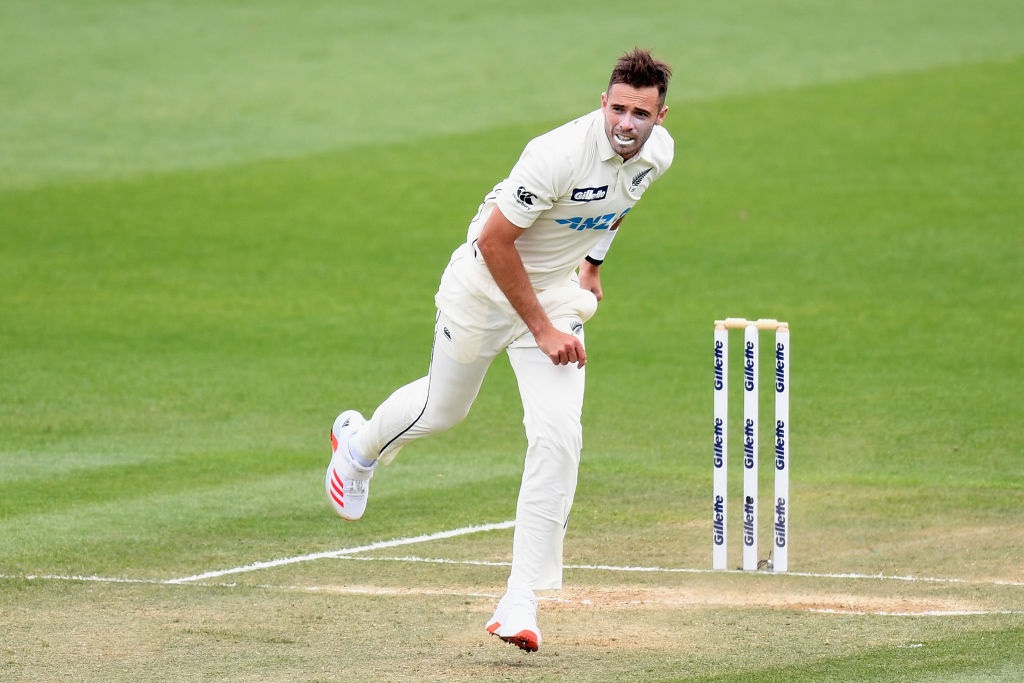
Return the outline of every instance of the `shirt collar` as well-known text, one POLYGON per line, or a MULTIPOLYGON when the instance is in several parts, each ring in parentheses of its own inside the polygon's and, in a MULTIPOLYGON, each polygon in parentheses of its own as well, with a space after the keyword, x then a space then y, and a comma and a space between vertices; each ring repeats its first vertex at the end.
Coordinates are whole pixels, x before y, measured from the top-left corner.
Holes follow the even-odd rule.
MULTIPOLYGON (((600 108, 596 113, 595 133, 597 137, 597 146, 598 152, 602 161, 611 161, 619 155, 613 149, 604 129, 604 118, 600 108)), ((618 162, 622 162, 620 156, 618 162)))

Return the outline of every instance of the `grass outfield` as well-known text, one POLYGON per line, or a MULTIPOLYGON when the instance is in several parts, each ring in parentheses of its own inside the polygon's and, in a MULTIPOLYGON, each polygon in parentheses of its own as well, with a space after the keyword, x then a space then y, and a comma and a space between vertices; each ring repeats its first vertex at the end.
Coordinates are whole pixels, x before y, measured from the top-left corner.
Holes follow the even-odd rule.
POLYGON ((11 3, 0 16, 0 357, 0 680, 241 680, 1011 681, 1024 669, 1024 447, 1019 338, 1024 332, 1024 176, 1019 121, 1024 120, 1024 12, 1013 2, 765 3, 751 1, 710 8, 698 3, 656 3, 657 14, 620 19, 612 4, 587 3, 588 35, 623 38, 565 41, 564 29, 577 10, 526 2, 519 17, 497 22, 490 3, 389 4, 370 9, 316 2, 300 15, 271 3, 11 3), (525 444, 512 372, 499 358, 470 417, 454 431, 417 444, 375 478, 367 516, 345 525, 331 513, 322 489, 329 425, 341 408, 372 409, 391 390, 426 370, 436 280, 483 193, 508 170, 528 138, 594 105, 617 52, 647 44, 677 67, 666 125, 677 139, 677 162, 626 223, 604 272, 606 298, 587 331, 589 367, 584 460, 566 547, 566 587, 541 604, 542 651, 531 656, 487 638, 482 629, 507 576, 515 498, 525 444), (710 572, 711 321, 726 315, 785 318, 792 324, 792 544, 789 575, 710 572))

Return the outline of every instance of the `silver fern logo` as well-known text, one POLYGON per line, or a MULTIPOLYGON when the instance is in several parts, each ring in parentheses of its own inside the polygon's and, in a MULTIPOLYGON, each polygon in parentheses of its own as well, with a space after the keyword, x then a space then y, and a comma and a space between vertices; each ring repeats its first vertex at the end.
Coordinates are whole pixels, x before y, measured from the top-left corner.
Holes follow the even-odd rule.
POLYGON ((649 168, 636 174, 633 178, 631 182, 630 189, 634 190, 642 183, 644 179, 654 168, 649 168))

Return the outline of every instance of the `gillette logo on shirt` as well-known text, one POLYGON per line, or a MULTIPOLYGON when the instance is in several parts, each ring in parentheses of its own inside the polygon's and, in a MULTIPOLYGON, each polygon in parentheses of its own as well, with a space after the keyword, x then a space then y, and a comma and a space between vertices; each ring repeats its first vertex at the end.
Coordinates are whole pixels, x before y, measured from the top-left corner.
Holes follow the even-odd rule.
POLYGON ((608 194, 608 184, 600 187, 584 188, 574 188, 571 192, 570 196, 573 201, 587 202, 605 199, 608 194))

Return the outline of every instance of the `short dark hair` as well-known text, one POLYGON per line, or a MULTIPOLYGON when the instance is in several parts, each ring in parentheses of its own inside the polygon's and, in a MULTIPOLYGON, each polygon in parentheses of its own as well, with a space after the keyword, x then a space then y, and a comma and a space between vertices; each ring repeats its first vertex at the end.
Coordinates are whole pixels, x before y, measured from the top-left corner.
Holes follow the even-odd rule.
POLYGON ((609 91, 614 84, 624 84, 636 88, 657 87, 660 100, 664 102, 672 72, 671 68, 667 63, 654 59, 649 51, 639 48, 634 48, 631 52, 627 52, 619 58, 612 72, 608 87, 609 91))

